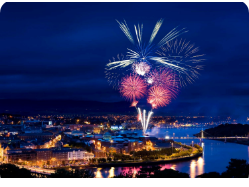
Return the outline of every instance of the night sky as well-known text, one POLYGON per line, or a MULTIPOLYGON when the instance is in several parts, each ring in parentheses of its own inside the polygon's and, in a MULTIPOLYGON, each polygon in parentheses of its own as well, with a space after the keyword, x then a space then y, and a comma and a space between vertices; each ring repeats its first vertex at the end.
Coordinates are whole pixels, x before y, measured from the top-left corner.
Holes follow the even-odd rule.
POLYGON ((111 58, 119 53, 125 53, 127 48, 132 46, 120 29, 115 19, 122 21, 124 18, 133 32, 133 24, 144 23, 144 36, 149 38, 157 19, 164 18, 164 22, 155 41, 158 41, 176 26, 188 28, 189 32, 181 36, 195 43, 206 56, 205 67, 199 79, 195 83, 183 88, 176 99, 169 105, 160 111, 169 111, 173 114, 179 114, 189 110, 193 114, 218 115, 233 115, 241 117, 249 116, 249 36, 249 18, 248 9, 244 3, 7 3, 2 6, 0 17, 0 61, 1 65, 0 84, 0 99, 49 99, 53 100, 57 99, 90 100, 106 102, 115 102, 123 100, 118 91, 109 86, 104 73, 104 68, 111 58))

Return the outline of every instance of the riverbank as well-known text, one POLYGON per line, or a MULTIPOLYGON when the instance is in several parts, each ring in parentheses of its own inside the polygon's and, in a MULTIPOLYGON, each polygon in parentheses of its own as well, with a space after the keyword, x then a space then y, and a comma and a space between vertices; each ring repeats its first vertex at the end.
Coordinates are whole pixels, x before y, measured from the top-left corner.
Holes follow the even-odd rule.
POLYGON ((134 162, 130 162, 122 163, 124 162, 118 163, 106 163, 96 164, 92 164, 86 167, 92 168, 90 167, 103 167, 101 168, 108 167, 124 167, 135 166, 152 165, 162 164, 169 163, 179 162, 194 159, 192 158, 197 158, 203 155, 201 154, 203 153, 199 153, 194 155, 193 156, 177 158, 175 159, 165 160, 149 161, 134 162))

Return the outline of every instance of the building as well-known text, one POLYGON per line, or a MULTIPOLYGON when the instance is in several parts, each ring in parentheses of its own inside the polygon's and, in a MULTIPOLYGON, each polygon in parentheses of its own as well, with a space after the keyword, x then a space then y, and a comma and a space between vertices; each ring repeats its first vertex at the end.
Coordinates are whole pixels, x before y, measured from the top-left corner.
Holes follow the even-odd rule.
POLYGON ((4 136, 6 137, 0 136, 0 143, 7 143, 5 144, 12 143, 16 143, 20 142, 20 139, 15 135, 16 136, 10 135, 8 136, 4 136))
POLYGON ((114 130, 118 130, 123 129, 123 126, 121 125, 111 125, 111 129, 114 130))
POLYGON ((94 149, 93 152, 94 152, 94 156, 97 158, 105 158, 106 156, 106 152, 102 150, 94 149))
POLYGON ((66 129, 70 129, 71 131, 76 130, 78 130, 79 131, 82 127, 84 125, 78 124, 65 124, 62 126, 66 129))
POLYGON ((18 149, 16 150, 8 150, 6 155, 5 153, 4 156, 4 161, 8 163, 13 163, 22 162, 24 161, 32 163, 37 161, 36 153, 37 152, 31 149, 27 149, 21 150, 23 149, 18 149))
POLYGON ((29 133, 42 133, 42 131, 41 127, 37 127, 31 126, 33 127, 29 127, 24 130, 24 132, 28 134, 29 133))
POLYGON ((34 164, 38 164, 46 162, 49 163, 56 164, 62 163, 63 161, 82 160, 89 160, 89 159, 94 157, 93 153, 89 153, 82 149, 77 149, 65 148, 60 150, 52 149, 10 149, 8 146, 5 148, 1 146, 0 148, 0 152, 4 162, 9 163, 28 162, 34 164))
POLYGON ((85 158, 84 159, 88 160, 94 158, 94 154, 92 153, 90 153, 86 152, 85 154, 85 158))
POLYGON ((142 149, 143 147, 143 142, 142 141, 134 140, 130 139, 132 140, 129 140, 128 145, 128 153, 130 153, 132 151, 137 151, 142 149))
POLYGON ((36 149, 37 146, 33 143, 23 142, 20 143, 20 148, 23 149, 21 148, 28 149, 36 149))
POLYGON ((82 131, 72 130, 74 131, 64 132, 64 134, 68 134, 74 136, 83 136, 84 134, 84 132, 82 131))
POLYGON ((52 159, 59 161, 60 161, 68 160, 68 154, 69 150, 67 149, 63 149, 59 150, 53 150, 52 155, 52 159))
POLYGON ((68 153, 68 160, 83 160, 85 157, 85 153, 87 152, 81 149, 72 149, 74 150, 70 150, 68 153))
POLYGON ((37 157, 37 161, 47 161, 51 160, 52 156, 52 150, 50 149, 36 149, 37 157))
POLYGON ((37 139, 48 140, 53 138, 53 133, 49 132, 43 132, 41 133, 29 133, 19 134, 18 137, 22 140, 33 139, 37 139))
POLYGON ((88 133, 92 133, 94 131, 94 127, 96 126, 92 125, 82 125, 81 129, 80 130, 85 132, 88 133))

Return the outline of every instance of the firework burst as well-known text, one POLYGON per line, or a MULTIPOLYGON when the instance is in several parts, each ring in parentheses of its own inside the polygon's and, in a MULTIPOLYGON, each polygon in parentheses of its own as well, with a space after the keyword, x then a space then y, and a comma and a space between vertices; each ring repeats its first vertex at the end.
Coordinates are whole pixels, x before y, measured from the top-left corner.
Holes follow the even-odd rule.
POLYGON ((133 103, 132 105, 136 106, 137 102, 136 100, 141 98, 145 96, 146 94, 147 86, 145 81, 139 76, 135 74, 132 74, 128 75, 122 79, 120 87, 120 91, 121 95, 127 99, 127 100, 132 101, 133 101, 133 103))
POLYGON ((166 67, 170 68, 176 72, 179 76, 180 85, 185 86, 189 83, 193 83, 195 79, 197 79, 199 75, 199 71, 203 69, 203 65, 199 64, 206 60, 202 57, 204 57, 204 54, 198 54, 199 52, 199 47, 197 47, 193 44, 188 41, 181 39, 176 39, 168 42, 156 52, 162 58, 158 60, 166 67), (176 66, 173 69, 172 66, 176 66))
POLYGON ((143 76, 149 72, 150 70, 151 69, 149 64, 145 62, 139 62, 137 63, 133 63, 132 68, 133 68, 133 72, 143 76))
MULTIPOLYGON (((163 22, 163 19, 160 19, 156 24, 154 28, 148 43, 146 46, 142 39, 143 29, 143 24, 139 25, 134 25, 136 37, 133 36, 128 26, 125 21, 121 22, 117 21, 121 29, 124 33, 130 42, 133 44, 134 48, 132 49, 126 49, 128 50, 125 58, 120 58, 116 60, 110 61, 106 66, 106 76, 111 84, 117 89, 119 82, 120 84, 118 73, 115 72, 115 69, 129 68, 139 75, 145 75, 150 70, 147 68, 151 68, 151 65, 158 63, 161 65, 165 65, 165 61, 164 57, 159 56, 156 53, 158 49, 166 44, 180 35, 186 32, 185 28, 178 30, 175 28, 172 30, 156 44, 152 44, 163 22)), ((176 68, 182 69, 178 67, 174 64, 171 65, 170 61, 168 59, 167 63, 169 67, 173 69, 176 68)))
POLYGON ((171 95, 174 99, 175 98, 179 90, 179 84, 178 77, 171 69, 165 68, 160 68, 159 70, 155 69, 149 73, 147 79, 147 83, 153 86, 161 87, 168 91, 171 95))
POLYGON ((199 48, 189 42, 181 39, 177 39, 178 36, 186 32, 185 28, 179 30, 176 28, 173 29, 161 39, 158 43, 154 43, 154 40, 164 20, 161 19, 156 23, 149 40, 147 44, 142 40, 143 30, 143 24, 134 25, 135 31, 135 37, 134 37, 125 21, 121 22, 117 21, 121 29, 129 40, 133 45, 132 49, 127 48, 126 55, 117 55, 117 57, 112 59, 106 66, 105 71, 108 82, 113 85, 114 88, 118 88, 122 96, 126 99, 132 102, 131 106, 136 107, 138 114, 138 119, 142 125, 144 134, 145 134, 151 117, 153 113, 152 110, 148 112, 146 120, 146 109, 142 110, 137 106, 139 98, 140 99, 148 94, 147 100, 151 105, 153 110, 154 109, 165 106, 169 104, 172 98, 175 98, 181 86, 184 86, 192 82, 197 78, 202 67, 199 63, 204 62, 203 55, 198 54, 199 48))
POLYGON ((171 99, 171 95, 169 91, 160 86, 154 86, 149 89, 148 103, 150 103, 151 104, 153 109, 157 109, 156 108, 165 106, 170 103, 171 99))

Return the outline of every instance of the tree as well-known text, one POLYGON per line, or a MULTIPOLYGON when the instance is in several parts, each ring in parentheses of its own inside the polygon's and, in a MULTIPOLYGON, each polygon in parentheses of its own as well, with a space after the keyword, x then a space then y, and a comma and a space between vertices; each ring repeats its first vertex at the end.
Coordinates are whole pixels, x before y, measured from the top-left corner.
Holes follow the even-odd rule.
POLYGON ((26 169, 23 168, 21 169, 18 167, 12 164, 3 164, 1 165, 0 166, 0 174, 1 178, 33 178, 33 176, 32 176, 30 171, 26 169))
POLYGON ((94 176, 93 172, 90 170, 85 170, 85 169, 72 171, 68 171, 64 169, 57 169, 55 173, 50 175, 50 178, 93 178, 94 176))
POLYGON ((221 178, 221 177, 220 173, 216 172, 208 172, 210 173, 206 173, 196 176, 196 178, 221 178))
POLYGON ((144 178, 151 177, 156 171, 160 171, 161 167, 159 166, 154 166, 154 165, 150 167, 142 166, 144 167, 140 168, 140 170, 136 176, 138 178, 144 178))
POLYGON ((227 169, 227 171, 223 172, 221 176, 225 178, 248 178, 249 174, 249 165, 246 160, 235 159, 231 159, 231 161, 230 161, 228 166, 226 167, 227 169))
POLYGON ((149 176, 152 178, 189 178, 189 174, 173 170, 174 169, 166 169, 162 171, 159 170, 155 171, 154 175, 149 176))

